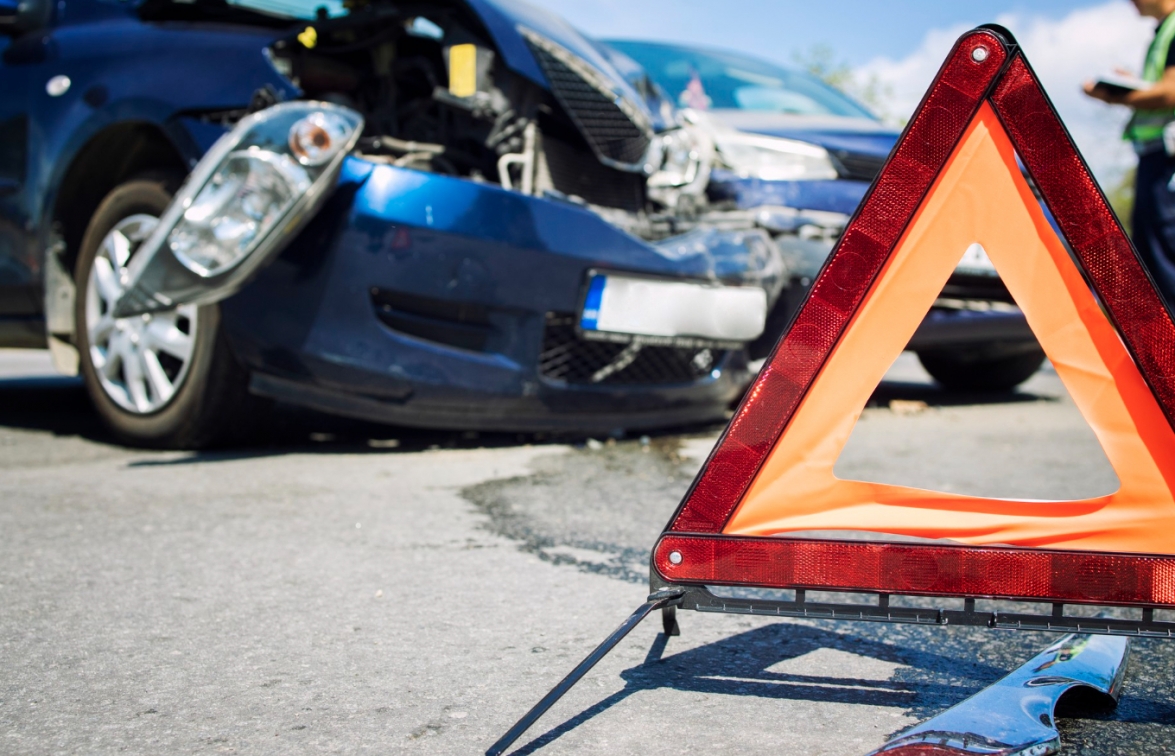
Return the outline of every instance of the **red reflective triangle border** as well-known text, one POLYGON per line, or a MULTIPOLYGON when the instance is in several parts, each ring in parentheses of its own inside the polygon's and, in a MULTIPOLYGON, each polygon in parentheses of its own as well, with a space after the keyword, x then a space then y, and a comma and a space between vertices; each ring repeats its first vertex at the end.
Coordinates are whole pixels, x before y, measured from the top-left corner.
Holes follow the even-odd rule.
POLYGON ((671 582, 1050 599, 1073 602, 1132 604, 1175 604, 1175 558, 1007 548, 734 537, 720 535, 873 284, 982 103, 989 100, 1081 267, 1167 418, 1175 429, 1175 326, 1154 285, 1024 56, 996 31, 981 27, 959 38, 885 166, 811 288, 809 295, 762 369, 654 550, 653 568, 671 582), (1099 586, 1103 568, 1122 581, 1120 591, 1099 586), (667 560, 675 550, 694 568, 685 570, 667 560), (988 569, 1005 577, 996 584, 982 576, 988 569))

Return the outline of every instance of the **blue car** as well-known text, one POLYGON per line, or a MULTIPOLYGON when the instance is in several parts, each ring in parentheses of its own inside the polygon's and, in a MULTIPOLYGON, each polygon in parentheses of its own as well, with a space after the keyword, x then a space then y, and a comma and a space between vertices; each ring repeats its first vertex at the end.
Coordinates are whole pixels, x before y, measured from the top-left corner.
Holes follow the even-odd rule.
MULTIPOLYGON (((775 308, 765 337, 751 347, 759 354, 790 318, 851 216, 885 162, 899 135, 861 104, 809 74, 733 52, 642 41, 610 40, 606 44, 631 59, 684 109, 689 119, 708 130, 717 151, 708 191, 711 208, 738 208, 755 214, 760 224, 773 229, 789 270, 789 283, 775 308)), ((909 345, 930 374, 947 388, 974 390, 1007 390, 1029 378, 1043 362, 1044 355, 1027 324, 981 247, 959 250, 961 262, 909 345)))
POLYGON ((585 38, 557 17, 512 0, 450 0, 425 4, 381 0, 0 0, 0 346, 47 347, 61 372, 81 375, 100 417, 127 443, 196 448, 242 437, 273 399, 373 421, 438 428, 597 433, 719 420, 749 380, 749 346, 771 335, 769 319, 791 274, 773 236, 747 212, 710 196, 714 154, 705 134, 681 115, 631 60, 585 38))

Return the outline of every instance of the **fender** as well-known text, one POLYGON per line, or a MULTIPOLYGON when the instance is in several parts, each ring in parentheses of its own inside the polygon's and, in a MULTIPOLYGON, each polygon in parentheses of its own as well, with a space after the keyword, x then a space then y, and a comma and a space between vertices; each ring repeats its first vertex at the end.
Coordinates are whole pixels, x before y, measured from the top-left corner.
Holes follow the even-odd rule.
POLYGON ((272 68, 264 54, 264 48, 280 35, 277 31, 226 27, 205 30, 186 23, 148 24, 132 18, 100 24, 59 28, 52 33, 54 55, 36 67, 46 76, 67 75, 72 83, 69 93, 59 98, 51 98, 38 88, 33 89, 42 100, 34 104, 33 166, 54 166, 51 175, 33 176, 34 195, 43 199, 30 218, 43 234, 59 194, 62 181, 84 147, 109 126, 139 122, 160 128, 190 168, 211 143, 208 133, 195 134, 182 116, 203 111, 246 107, 256 89, 269 85, 282 97, 296 97, 300 92, 272 68), (198 81, 185 74, 195 69, 206 72, 198 81))

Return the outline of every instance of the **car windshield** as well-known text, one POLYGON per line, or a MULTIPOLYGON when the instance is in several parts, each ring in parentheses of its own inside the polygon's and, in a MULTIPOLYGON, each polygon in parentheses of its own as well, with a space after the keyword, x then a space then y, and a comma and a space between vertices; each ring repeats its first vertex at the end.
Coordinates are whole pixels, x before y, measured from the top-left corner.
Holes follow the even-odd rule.
POLYGON ((731 109, 801 115, 829 115, 876 119, 865 107, 810 74, 737 54, 646 42, 608 41, 607 43, 634 59, 646 69, 650 77, 683 107, 699 109, 731 109))
POLYGON ((342 0, 227 0, 228 4, 275 15, 311 20, 325 16, 334 17, 345 15, 348 11, 342 0))

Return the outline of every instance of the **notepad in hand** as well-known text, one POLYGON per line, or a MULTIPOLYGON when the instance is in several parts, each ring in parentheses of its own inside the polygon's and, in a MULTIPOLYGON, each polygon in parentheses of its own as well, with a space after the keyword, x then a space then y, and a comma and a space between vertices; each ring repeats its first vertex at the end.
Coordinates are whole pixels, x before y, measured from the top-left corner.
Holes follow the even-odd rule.
POLYGON ((1133 76, 1114 73, 1099 76, 1095 83, 1099 87, 1103 87, 1117 94, 1124 94, 1131 91, 1135 91, 1144 90, 1150 88, 1152 84, 1141 79, 1133 76))

